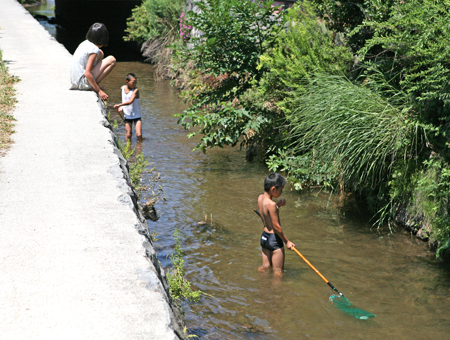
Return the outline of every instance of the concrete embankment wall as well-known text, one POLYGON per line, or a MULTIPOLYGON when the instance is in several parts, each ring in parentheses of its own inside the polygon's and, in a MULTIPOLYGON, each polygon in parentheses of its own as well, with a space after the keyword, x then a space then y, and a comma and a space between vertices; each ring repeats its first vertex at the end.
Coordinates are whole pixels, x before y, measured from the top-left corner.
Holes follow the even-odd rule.
POLYGON ((13 114, 17 120, 11 149, 0 161, 0 338, 5 339, 174 339, 182 337, 180 314, 171 302, 166 279, 148 235, 147 225, 138 209, 135 194, 130 186, 126 162, 116 147, 115 138, 105 117, 106 111, 94 92, 69 91, 69 70, 71 55, 57 42, 14 0, 0 0, 0 48, 11 73, 22 80, 16 85, 18 104, 13 114))

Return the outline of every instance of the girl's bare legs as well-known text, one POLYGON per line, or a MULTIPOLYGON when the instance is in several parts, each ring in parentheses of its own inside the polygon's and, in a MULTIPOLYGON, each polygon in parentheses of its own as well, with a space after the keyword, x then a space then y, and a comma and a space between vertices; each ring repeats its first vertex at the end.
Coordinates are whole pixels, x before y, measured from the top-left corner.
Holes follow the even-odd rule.
POLYGON ((136 135, 139 142, 141 142, 143 141, 142 132, 142 124, 141 120, 137 120, 139 121, 136 121, 135 126, 136 135))
POLYGON ((132 130, 132 124, 131 124, 127 122, 125 125, 126 131, 126 140, 128 141, 130 140, 131 142, 132 130))
POLYGON ((107 58, 103 59, 104 58, 104 54, 102 50, 101 49, 97 57, 97 63, 92 70, 92 75, 94 76, 95 80, 98 84, 111 72, 114 67, 116 63, 116 59, 112 56, 108 56, 107 58))

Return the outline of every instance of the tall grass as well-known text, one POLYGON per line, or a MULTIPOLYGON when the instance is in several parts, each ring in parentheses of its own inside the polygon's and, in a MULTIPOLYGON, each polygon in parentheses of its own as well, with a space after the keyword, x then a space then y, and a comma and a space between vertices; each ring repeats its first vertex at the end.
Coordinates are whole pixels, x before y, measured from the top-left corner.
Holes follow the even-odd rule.
POLYGON ((424 144, 426 136, 423 128, 411 119, 413 115, 407 101, 407 97, 400 92, 391 92, 388 82, 384 84, 382 93, 379 84, 376 92, 372 90, 372 82, 369 78, 361 85, 353 83, 344 77, 325 75, 316 75, 313 81, 306 85, 306 94, 296 98, 294 104, 296 108, 288 118, 290 130, 289 137, 293 153, 299 155, 312 152, 313 162, 318 165, 326 164, 334 169, 337 180, 352 190, 367 188, 374 188, 382 182, 387 180, 397 160, 408 160, 416 157, 420 146, 424 144))

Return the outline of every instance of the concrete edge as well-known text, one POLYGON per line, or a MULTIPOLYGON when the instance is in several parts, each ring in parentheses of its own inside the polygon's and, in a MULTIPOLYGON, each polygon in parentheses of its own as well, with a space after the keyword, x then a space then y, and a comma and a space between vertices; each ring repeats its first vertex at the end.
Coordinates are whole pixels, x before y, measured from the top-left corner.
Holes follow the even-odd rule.
POLYGON ((155 251, 145 217, 144 217, 142 209, 138 201, 138 196, 133 186, 129 173, 129 168, 127 160, 124 157, 118 146, 117 137, 113 130, 112 126, 108 120, 108 112, 102 100, 98 96, 97 100, 102 114, 104 118, 101 123, 105 128, 109 129, 111 137, 109 141, 113 146, 113 152, 117 155, 119 162, 119 166, 116 165, 111 167, 108 172, 114 176, 122 193, 118 198, 118 201, 127 206, 134 212, 136 219, 134 226, 137 231, 142 237, 142 245, 150 265, 147 270, 143 270, 138 274, 141 280, 145 282, 145 288, 155 292, 161 293, 167 303, 166 308, 170 319, 169 323, 171 328, 179 339, 186 339, 183 331, 184 327, 182 316, 170 293, 168 280, 155 251))

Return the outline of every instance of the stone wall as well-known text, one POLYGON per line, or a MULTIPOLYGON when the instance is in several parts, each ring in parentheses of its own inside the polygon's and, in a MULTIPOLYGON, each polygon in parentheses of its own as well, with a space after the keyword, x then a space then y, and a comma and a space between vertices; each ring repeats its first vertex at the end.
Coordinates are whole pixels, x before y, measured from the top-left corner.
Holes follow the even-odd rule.
POLYGON ((98 101, 101 111, 104 117, 103 125, 110 130, 111 138, 110 142, 114 147, 114 152, 118 157, 120 164, 120 168, 115 167, 110 169, 110 173, 117 179, 118 186, 123 193, 119 198, 120 202, 128 206, 135 213, 136 217, 135 227, 137 231, 142 237, 142 244, 149 262, 149 268, 145 271, 140 272, 140 279, 146 282, 145 288, 157 292, 161 293, 164 297, 169 307, 170 321, 171 327, 180 339, 184 339, 184 335, 183 331, 184 325, 181 314, 175 304, 170 294, 168 280, 155 251, 152 243, 152 239, 141 207, 139 203, 137 194, 133 187, 131 179, 129 175, 129 168, 128 163, 122 154, 118 146, 117 138, 107 118, 107 109, 99 97, 98 101))

